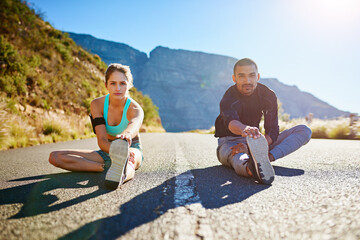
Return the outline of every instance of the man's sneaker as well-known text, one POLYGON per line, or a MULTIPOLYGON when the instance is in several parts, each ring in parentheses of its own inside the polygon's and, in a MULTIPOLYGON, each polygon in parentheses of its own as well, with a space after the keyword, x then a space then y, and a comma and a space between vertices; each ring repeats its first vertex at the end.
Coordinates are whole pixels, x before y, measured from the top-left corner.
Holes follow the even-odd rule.
POLYGON ((113 141, 110 146, 109 154, 111 159, 111 165, 108 170, 106 174, 105 181, 105 186, 108 188, 113 190, 117 188, 119 184, 123 182, 125 178, 125 174, 124 174, 129 152, 129 148, 128 143, 126 140, 119 139, 114 141, 113 141))
POLYGON ((250 156, 247 167, 249 168, 255 179, 261 183, 266 184, 270 184, 273 182, 275 173, 273 168, 268 157, 268 145, 267 141, 262 134, 261 137, 256 139, 248 137, 246 137, 247 142, 250 152, 250 156))

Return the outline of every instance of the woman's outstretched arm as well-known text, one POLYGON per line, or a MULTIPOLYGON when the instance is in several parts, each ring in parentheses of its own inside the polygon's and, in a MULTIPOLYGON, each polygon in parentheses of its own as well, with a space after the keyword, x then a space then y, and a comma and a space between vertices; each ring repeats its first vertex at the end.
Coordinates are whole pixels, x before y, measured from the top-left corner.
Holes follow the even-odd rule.
POLYGON ((132 101, 130 105, 128 110, 127 117, 129 121, 129 123, 127 127, 118 137, 122 139, 126 139, 131 145, 131 139, 135 138, 138 134, 144 118, 144 114, 143 110, 140 105, 136 102, 132 101))

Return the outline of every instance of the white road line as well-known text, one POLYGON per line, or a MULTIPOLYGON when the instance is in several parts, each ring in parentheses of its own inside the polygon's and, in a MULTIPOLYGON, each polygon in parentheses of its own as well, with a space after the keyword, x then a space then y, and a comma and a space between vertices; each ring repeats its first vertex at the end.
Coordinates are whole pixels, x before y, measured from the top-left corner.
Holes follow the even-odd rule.
POLYGON ((213 238, 213 233, 211 227, 210 221, 204 208, 201 203, 200 197, 195 190, 195 184, 194 177, 190 170, 190 165, 184 155, 180 145, 177 139, 175 139, 176 158, 175 165, 176 174, 177 174, 175 181, 175 191, 174 202, 177 213, 176 217, 175 238, 177 240, 207 239, 212 240, 213 238))
POLYGON ((176 158, 175 165, 176 174, 175 187, 175 192, 174 201, 176 207, 183 206, 195 203, 201 203, 200 198, 196 192, 195 193, 195 188, 194 177, 190 170, 190 166, 181 149, 179 142, 175 139, 176 158))

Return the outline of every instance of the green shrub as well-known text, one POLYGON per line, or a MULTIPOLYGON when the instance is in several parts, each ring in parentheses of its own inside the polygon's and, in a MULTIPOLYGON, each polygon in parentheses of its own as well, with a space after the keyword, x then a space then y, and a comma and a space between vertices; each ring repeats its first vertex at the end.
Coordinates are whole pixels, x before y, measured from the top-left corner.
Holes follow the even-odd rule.
POLYGON ((16 108, 16 104, 17 102, 13 99, 8 99, 6 106, 6 108, 7 108, 9 112, 17 114, 19 113, 18 109, 16 108))
POLYGON ((81 83, 81 84, 84 89, 85 90, 86 90, 88 96, 92 96, 93 94, 94 91, 95 93, 96 89, 94 89, 91 85, 88 80, 83 80, 81 83))
POLYGON ((143 124, 149 126, 151 125, 156 126, 161 126, 161 122, 158 111, 158 107, 154 104, 153 103, 151 99, 148 95, 143 96, 142 93, 135 88, 133 87, 134 88, 130 89, 130 94, 133 99, 139 103, 142 108, 144 112, 144 119, 143 124))
POLYGON ((3 36, 0 36, 0 62, 5 66, 1 66, 1 73, 4 74, 19 73, 24 74, 25 72, 23 60, 21 58, 18 52, 13 45, 8 42, 3 36))
POLYGON ((33 138, 34 136, 34 127, 30 126, 26 121, 24 121, 19 117, 13 117, 9 123, 9 133, 10 135, 8 141, 8 147, 13 148, 21 147, 25 147, 29 145, 30 141, 29 139, 33 138))
POLYGON ((57 123, 53 121, 47 120, 45 120, 43 124, 43 134, 47 135, 54 134, 61 135, 61 134, 63 130, 61 126, 57 123))
POLYGON ((346 125, 341 124, 337 125, 329 130, 329 137, 333 139, 346 139, 350 138, 350 129, 349 125, 346 125))
POLYGON ((154 105, 150 97, 146 95, 145 94, 142 101, 144 113, 144 124, 148 125, 155 124, 154 121, 155 119, 159 118, 158 109, 158 107, 154 105))
POLYGON ((43 91, 47 88, 47 84, 45 80, 43 79, 45 78, 39 77, 37 79, 37 83, 40 89, 43 91))
POLYGON ((79 139, 79 133, 77 132, 71 132, 71 134, 70 134, 72 139, 75 139, 73 140, 78 139, 79 139))
POLYGON ((27 61, 30 67, 32 68, 36 68, 40 66, 41 64, 41 59, 40 57, 36 55, 32 55, 29 59, 28 57, 28 61, 27 61))
POLYGON ((88 99, 84 99, 83 101, 83 105, 86 109, 87 108, 89 114, 90 112, 90 108, 91 100, 92 102, 93 98, 86 98, 88 99))
POLYGON ((50 108, 50 106, 46 99, 42 99, 43 107, 44 109, 49 110, 50 108))
POLYGON ((315 127, 311 128, 312 132, 312 138, 325 138, 325 139, 329 138, 327 131, 327 130, 326 126, 317 126, 319 127, 315 127))
POLYGON ((7 147, 8 145, 8 139, 9 135, 8 128, 8 123, 7 112, 1 108, 5 107, 4 106, 4 104, 1 104, 0 109, 0 149, 3 149, 7 147))
POLYGON ((71 63, 73 62, 72 55, 71 51, 61 42, 57 39, 53 39, 53 41, 55 45, 55 49, 61 54, 62 58, 65 62, 71 63))

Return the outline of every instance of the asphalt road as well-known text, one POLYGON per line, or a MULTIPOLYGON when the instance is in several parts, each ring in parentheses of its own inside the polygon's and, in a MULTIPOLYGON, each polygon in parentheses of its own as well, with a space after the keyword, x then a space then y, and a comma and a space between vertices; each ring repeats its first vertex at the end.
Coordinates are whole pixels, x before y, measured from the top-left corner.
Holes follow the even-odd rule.
POLYGON ((145 159, 135 178, 113 192, 103 188, 104 174, 68 172, 51 166, 47 161, 49 153, 54 150, 67 148, 76 149, 98 149, 95 139, 90 139, 46 145, 0 152, 0 239, 184 239, 188 240, 195 239, 360 239, 360 141, 340 140, 321 140, 313 139, 305 146, 296 152, 273 163, 276 175, 273 184, 269 186, 258 184, 251 179, 239 177, 231 169, 221 166, 217 160, 215 152, 217 144, 216 139, 211 135, 184 133, 167 133, 163 134, 142 134, 143 147, 145 159))

